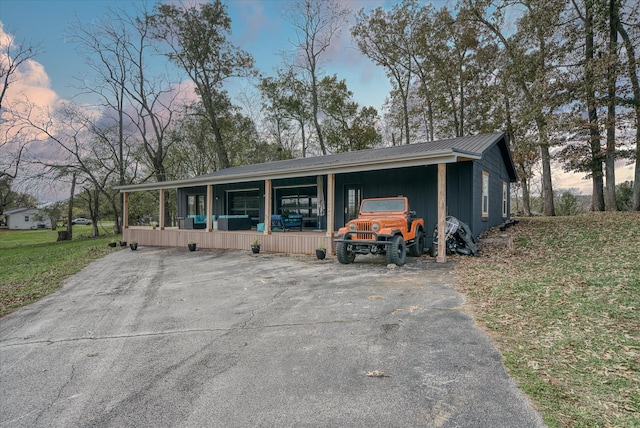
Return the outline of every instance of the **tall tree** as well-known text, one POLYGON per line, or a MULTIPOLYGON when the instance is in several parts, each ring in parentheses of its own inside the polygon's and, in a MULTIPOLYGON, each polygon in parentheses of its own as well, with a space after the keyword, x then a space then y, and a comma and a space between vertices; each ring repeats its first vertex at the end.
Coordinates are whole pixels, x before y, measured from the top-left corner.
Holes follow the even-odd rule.
POLYGON ((551 171, 549 116, 555 106, 550 97, 553 93, 549 84, 554 80, 551 73, 559 61, 558 32, 561 14, 564 9, 564 0, 548 0, 540 1, 526 0, 520 3, 524 8, 524 12, 517 22, 518 31, 508 38, 504 27, 504 9, 510 5, 508 1, 491 2, 475 0, 465 0, 464 4, 472 17, 490 31, 502 45, 510 61, 511 78, 517 83, 525 99, 536 127, 542 167, 542 190, 545 215, 555 215, 554 198, 551 171), (486 16, 486 11, 492 11, 492 16, 486 16))
MULTIPOLYGON (((97 95, 104 114, 104 120, 113 122, 116 131, 114 136, 116 144, 115 157, 119 185, 126 185, 125 170, 125 154, 127 142, 128 124, 125 108, 129 107, 127 94, 136 90, 131 87, 136 68, 135 64, 143 61, 143 49, 137 50, 132 39, 132 29, 139 25, 135 17, 131 17, 126 11, 109 9, 101 19, 88 23, 78 19, 71 28, 71 38, 76 44, 80 53, 87 57, 87 65, 94 73, 92 77, 78 78, 80 91, 97 95)), ((115 223, 114 230, 116 234, 121 233, 123 222, 121 216, 124 203, 124 194, 121 194, 114 212, 115 223)), ((143 87, 136 82, 133 87, 143 87)), ((142 38, 140 46, 145 46, 142 38)))
POLYGON ((607 110, 606 133, 605 168, 606 185, 605 200, 605 209, 609 211, 613 211, 617 210, 615 194, 615 171, 616 149, 616 106, 617 102, 616 97, 617 90, 616 86, 618 73, 618 28, 619 0, 609 0, 609 28, 607 70, 607 110))
POLYGON ((403 132, 406 145, 410 143, 409 102, 410 90, 414 74, 413 59, 411 53, 412 37, 415 21, 415 11, 418 6, 415 1, 404 1, 400 4, 396 4, 388 11, 380 7, 373 10, 367 15, 363 9, 358 12, 355 25, 351 30, 352 35, 356 41, 361 52, 378 65, 384 67, 392 83, 394 93, 401 103, 403 132))
MULTIPOLYGON (((618 31, 622 38, 625 47, 627 63, 628 74, 632 89, 631 102, 632 107, 635 114, 635 165, 632 209, 636 211, 640 211, 640 86, 638 74, 638 69, 640 65, 636 56, 635 48, 640 41, 636 39, 634 43, 621 19, 618 19, 618 31)), ((631 13, 636 17, 635 28, 640 28, 640 26, 637 21, 639 13, 640 6, 637 2, 631 13)))
POLYGON ((154 38, 162 40, 167 49, 166 56, 185 71, 194 84, 201 101, 206 118, 214 135, 219 166, 223 169, 231 166, 229 151, 222 136, 220 119, 227 112, 226 108, 231 104, 222 85, 230 78, 248 76, 253 73, 253 57, 232 44, 228 39, 231 33, 231 21, 226 11, 226 6, 219 0, 210 3, 203 3, 196 7, 179 7, 172 4, 159 4, 156 8, 156 12, 148 18, 154 30, 154 38))
POLYGON ((339 2, 332 0, 299 0, 291 5, 285 12, 286 19, 294 28, 296 35, 295 48, 298 55, 294 65, 302 70, 310 90, 311 100, 312 118, 322 155, 327 155, 327 150, 319 116, 319 110, 318 87, 322 72, 323 58, 326 54, 334 38, 341 30, 350 11, 339 2))
MULTIPOLYGON (((596 3, 592 0, 572 0, 573 8, 577 18, 575 26, 567 26, 568 32, 566 39, 566 43, 577 46, 571 50, 577 53, 575 59, 575 84, 568 87, 572 94, 575 90, 579 94, 578 98, 583 100, 578 105, 577 125, 567 124, 566 129, 567 133, 571 135, 571 129, 576 128, 575 133, 558 155, 565 166, 566 171, 585 172, 592 182, 592 211, 601 211, 605 210, 604 195, 604 179, 603 160, 604 155, 601 145, 601 138, 598 117, 599 102, 597 97, 599 76, 599 62, 596 56, 596 3)), ((573 97, 567 100, 567 104, 577 104, 573 97)))

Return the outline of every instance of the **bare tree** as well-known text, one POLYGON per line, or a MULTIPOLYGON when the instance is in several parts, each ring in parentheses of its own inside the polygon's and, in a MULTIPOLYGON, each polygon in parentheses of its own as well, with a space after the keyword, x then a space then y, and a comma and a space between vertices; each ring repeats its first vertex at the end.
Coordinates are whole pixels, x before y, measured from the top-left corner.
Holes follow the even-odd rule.
MULTIPOLYGON (((72 176, 74 181, 86 189, 104 194, 110 201, 113 209, 119 197, 119 193, 112 190, 113 185, 118 184, 115 148, 105 136, 105 131, 100 129, 91 117, 81 107, 68 103, 56 112, 41 111, 31 104, 23 119, 23 125, 30 128, 45 137, 44 144, 47 148, 48 155, 31 159, 31 162, 41 166, 47 174, 56 179, 72 176)), ((98 207, 94 205, 91 211, 94 237, 98 235, 99 231, 97 227, 99 212, 98 207)))
POLYGON ((288 22, 294 27, 296 34, 296 39, 293 43, 299 55, 295 65, 304 71, 311 97, 312 118, 322 154, 326 156, 327 150, 319 116, 320 109, 318 95, 323 58, 331 44, 332 40, 342 28, 350 11, 340 3, 332 0, 299 0, 284 12, 288 22))
POLYGON ((15 81, 15 75, 21 65, 35 57, 39 53, 40 47, 28 42, 22 42, 14 43, 13 37, 5 37, 0 39, 0 54, 2 57, 2 61, 0 61, 0 111, 1 111, 6 93, 11 84, 15 81))
MULTIPOLYGON (((87 24, 78 20, 72 31, 72 39, 76 42, 79 51, 87 57, 87 62, 93 74, 78 79, 80 90, 97 96, 100 101, 101 118, 91 128, 104 153, 98 158, 99 163, 110 162, 99 166, 105 169, 113 169, 117 175, 117 184, 124 185, 127 181, 127 165, 132 165, 131 156, 137 144, 142 160, 157 182, 169 179, 165 163, 172 143, 167 137, 176 109, 176 100, 180 93, 177 85, 171 82, 164 71, 154 74, 148 73, 151 57, 155 52, 154 41, 151 36, 145 10, 138 10, 135 16, 121 10, 109 9, 100 20, 87 24)), ((119 203, 112 206, 116 219, 115 233, 120 233, 123 195, 119 195, 119 203)), ((99 187, 104 193, 107 185, 99 187)), ((112 195, 107 195, 108 200, 112 201, 112 195)))
POLYGON ((0 140, 0 151, 2 154, 0 157, 0 178, 7 177, 14 179, 17 176, 21 159, 28 141, 23 140, 13 126, 13 119, 8 117, 7 106, 5 97, 9 88, 16 80, 16 74, 19 68, 28 61, 33 59, 39 53, 40 47, 28 42, 15 42, 15 38, 8 36, 0 38, 0 124, 2 124, 0 140))
MULTIPOLYGON (((117 130, 115 135, 116 153, 115 160, 119 178, 119 185, 125 185, 125 161, 124 156, 126 140, 125 132, 127 127, 125 110, 126 94, 126 88, 130 77, 133 73, 132 65, 128 59, 127 45, 130 43, 126 24, 127 14, 122 11, 115 12, 109 9, 107 13, 101 20, 91 24, 86 24, 81 20, 77 20, 71 31, 72 39, 76 42, 79 51, 87 56, 87 64, 95 75, 89 78, 79 78, 79 89, 84 92, 88 92, 98 96, 105 116, 105 120, 113 120, 117 130)), ((115 207, 115 222, 114 233, 121 233, 122 221, 120 215, 123 211, 124 195, 120 195, 119 207, 115 207)))

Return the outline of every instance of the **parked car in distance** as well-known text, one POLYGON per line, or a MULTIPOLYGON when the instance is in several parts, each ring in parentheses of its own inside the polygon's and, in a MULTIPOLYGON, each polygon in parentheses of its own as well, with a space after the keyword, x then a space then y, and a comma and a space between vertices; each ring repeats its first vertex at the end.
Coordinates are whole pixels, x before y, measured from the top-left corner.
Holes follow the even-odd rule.
POLYGON ((72 220, 72 225, 90 225, 92 224, 91 220, 84 218, 80 217, 72 220))

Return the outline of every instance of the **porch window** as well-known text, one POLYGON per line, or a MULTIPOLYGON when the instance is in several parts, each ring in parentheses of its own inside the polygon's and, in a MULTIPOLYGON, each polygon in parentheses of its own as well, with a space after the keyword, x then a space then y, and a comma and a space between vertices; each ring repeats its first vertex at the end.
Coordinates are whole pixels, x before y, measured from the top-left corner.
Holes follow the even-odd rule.
POLYGON ((275 201, 276 205, 274 212, 286 216, 294 214, 298 214, 303 216, 303 225, 306 227, 315 227, 318 221, 317 200, 317 185, 302 185, 304 186, 280 187, 276 188, 276 197, 275 201))
POLYGON ((489 217, 489 174, 483 170, 482 175, 482 217, 489 217))
POLYGON ((205 200, 205 195, 187 195, 187 215, 206 215, 205 200))
POLYGON ((502 218, 506 218, 508 214, 508 187, 507 183, 503 181, 502 184, 502 218))
POLYGON ((229 191, 227 192, 228 212, 229 215, 248 215, 252 220, 257 221, 259 220, 260 212, 260 194, 259 189, 245 189, 247 190, 229 191))

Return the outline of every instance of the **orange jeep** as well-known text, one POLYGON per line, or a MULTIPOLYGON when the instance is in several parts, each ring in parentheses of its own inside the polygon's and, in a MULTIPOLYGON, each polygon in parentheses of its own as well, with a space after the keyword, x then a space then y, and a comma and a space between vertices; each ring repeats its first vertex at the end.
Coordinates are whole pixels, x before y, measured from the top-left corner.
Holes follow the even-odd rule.
POLYGON ((407 248, 410 255, 418 257, 423 253, 424 245, 424 220, 416 217, 415 211, 410 211, 407 197, 395 197, 364 199, 361 204, 358 218, 350 221, 338 231, 338 238, 335 239, 337 256, 340 263, 348 264, 353 262, 356 254, 386 254, 387 262, 400 266, 405 263, 407 248))

